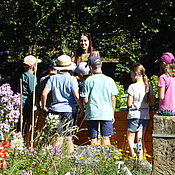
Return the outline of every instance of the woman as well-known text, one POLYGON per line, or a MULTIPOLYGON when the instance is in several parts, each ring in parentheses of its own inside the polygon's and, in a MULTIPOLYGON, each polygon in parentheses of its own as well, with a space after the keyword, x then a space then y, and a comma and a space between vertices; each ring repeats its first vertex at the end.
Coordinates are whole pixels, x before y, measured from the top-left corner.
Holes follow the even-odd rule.
POLYGON ((75 51, 72 57, 72 62, 73 62, 77 65, 81 62, 87 61, 89 56, 95 56, 100 57, 100 55, 98 51, 94 49, 92 45, 92 41, 90 33, 83 32, 81 33, 80 34, 78 40, 78 47, 77 51, 75 51))

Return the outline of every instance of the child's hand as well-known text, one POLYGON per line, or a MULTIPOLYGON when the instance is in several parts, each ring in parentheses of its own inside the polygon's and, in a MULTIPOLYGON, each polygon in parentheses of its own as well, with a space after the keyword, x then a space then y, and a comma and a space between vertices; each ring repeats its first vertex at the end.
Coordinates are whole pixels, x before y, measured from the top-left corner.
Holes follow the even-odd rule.
POLYGON ((113 124, 115 122, 115 118, 113 116, 112 121, 113 124))
POLYGON ((41 109, 45 112, 49 112, 49 109, 46 107, 45 107, 41 109))

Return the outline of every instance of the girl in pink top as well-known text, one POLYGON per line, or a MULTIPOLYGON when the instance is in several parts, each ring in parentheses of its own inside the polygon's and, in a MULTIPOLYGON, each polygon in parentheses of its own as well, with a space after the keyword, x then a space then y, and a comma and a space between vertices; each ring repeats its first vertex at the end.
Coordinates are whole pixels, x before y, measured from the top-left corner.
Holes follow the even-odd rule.
POLYGON ((166 69, 165 67, 166 72, 159 77, 158 86, 159 103, 159 107, 158 111, 162 111, 169 110, 167 111, 175 113, 175 63, 170 63, 166 64, 166 69))

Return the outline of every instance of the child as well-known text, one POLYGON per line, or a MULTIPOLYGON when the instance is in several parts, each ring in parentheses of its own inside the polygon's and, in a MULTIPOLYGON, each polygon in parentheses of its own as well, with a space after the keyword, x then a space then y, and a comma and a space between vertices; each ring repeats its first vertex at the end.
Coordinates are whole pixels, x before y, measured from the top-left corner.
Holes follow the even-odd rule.
POLYGON ((159 107, 158 111, 162 112, 167 110, 168 111, 174 113, 175 113, 175 88, 175 64, 173 63, 168 63, 170 64, 166 64, 166 73, 162 74, 159 78, 158 85, 159 105, 159 107))
POLYGON ((131 76, 132 80, 134 83, 130 85, 127 91, 128 93, 127 105, 129 110, 127 117, 128 121, 127 130, 127 137, 131 156, 136 158, 136 154, 134 150, 134 146, 135 136, 136 138, 137 143, 138 143, 142 145, 142 146, 139 153, 139 160, 143 159, 144 153, 144 135, 149 119, 149 104, 154 106, 154 97, 153 90, 150 85, 149 87, 147 76, 146 76, 144 67, 140 64, 134 64, 131 69, 131 76))
POLYGON ((54 69, 61 71, 56 75, 50 76, 42 93, 41 99, 43 111, 44 110, 47 112, 51 112, 52 116, 48 116, 46 120, 47 123, 54 121, 51 123, 54 123, 57 128, 59 136, 56 138, 57 140, 55 144, 57 146, 62 146, 62 142, 65 141, 67 153, 70 153, 74 151, 74 148, 72 140, 72 133, 71 131, 75 125, 76 118, 77 114, 77 103, 80 108, 80 116, 83 115, 84 108, 79 98, 79 92, 78 83, 76 78, 70 75, 69 71, 74 69, 75 67, 75 63, 71 62, 71 58, 66 55, 62 55, 57 58, 56 62, 56 66, 54 66, 54 69), (46 103, 48 94, 51 90, 52 94, 53 100, 52 102, 49 108, 49 110, 46 106, 46 103), (65 124, 68 124, 68 127, 65 127, 65 124))
POLYGON ((85 79, 87 79, 90 74, 89 65, 88 67, 87 62, 80 62, 74 71, 75 75, 76 74, 78 75, 76 77, 79 82, 79 87, 81 93, 82 89, 82 88, 84 84, 85 79))
MULTIPOLYGON (((24 58, 23 65, 25 71, 20 77, 22 80, 22 96, 23 114, 23 132, 27 133, 26 129, 28 128, 26 128, 30 118, 31 118, 32 111, 33 97, 33 92, 35 87, 34 84, 34 75, 33 75, 36 70, 36 64, 41 62, 41 60, 40 59, 36 59, 34 56, 30 55, 29 55, 24 58)), ((37 80, 36 81, 37 83, 37 80)))
MULTIPOLYGON (((50 77, 50 76, 55 75, 57 74, 58 70, 57 70, 53 67, 56 66, 56 60, 51 60, 49 65, 48 68, 48 74, 40 79, 40 82, 37 88, 37 107, 40 111, 40 105, 41 95, 44 88, 47 82, 50 77)), ((52 96, 51 91, 48 95, 47 99, 46 106, 47 107, 49 108, 52 101, 52 96)))
POLYGON ((98 131, 100 125, 100 132, 103 137, 102 140, 102 144, 105 145, 110 145, 110 138, 113 134, 114 113, 116 101, 115 95, 117 95, 118 91, 115 83, 113 79, 103 74, 101 68, 102 68, 102 64, 101 59, 95 56, 91 56, 88 60, 88 64, 91 72, 93 75, 87 78, 84 83, 81 95, 82 99, 83 97, 83 102, 88 105, 86 105, 85 120, 87 120, 88 130, 88 137, 90 137, 91 141, 91 145, 97 145, 98 143, 98 131))
POLYGON ((159 63, 160 64, 159 68, 160 66, 159 75, 160 76, 165 73, 166 65, 167 63, 171 63, 173 59, 174 60, 175 59, 173 54, 169 52, 164 52, 166 53, 163 53, 161 57, 155 61, 155 63, 159 63))

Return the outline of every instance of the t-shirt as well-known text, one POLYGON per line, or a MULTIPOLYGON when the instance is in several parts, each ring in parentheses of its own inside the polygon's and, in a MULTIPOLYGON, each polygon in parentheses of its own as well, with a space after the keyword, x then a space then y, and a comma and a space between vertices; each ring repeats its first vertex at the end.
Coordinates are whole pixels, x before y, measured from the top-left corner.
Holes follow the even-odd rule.
MULTIPOLYGON (((22 102, 24 106, 26 103, 28 104, 32 102, 32 94, 34 90, 34 75, 28 72, 24 72, 24 74, 23 72, 21 76, 22 80, 22 102)), ((37 83, 37 80, 36 81, 37 83)))
POLYGON ((169 76, 169 75, 164 74, 160 76, 159 79, 158 83, 158 87, 164 87, 165 89, 164 99, 160 100, 159 104, 159 108, 158 111, 165 110, 169 110, 173 112, 175 112, 175 78, 169 76))
POLYGON ((114 116, 114 112, 112 107, 111 96, 114 96, 118 94, 118 91, 115 83, 113 79, 103 74, 96 74, 89 77, 84 81, 84 85, 82 89, 82 91, 80 95, 82 97, 86 97, 88 98, 88 102, 86 106, 85 119, 86 120, 107 120, 111 121, 113 116, 114 116))
POLYGON ((61 72, 56 75, 50 76, 46 84, 46 87, 52 91, 52 98, 53 100, 50 106, 51 111, 56 112, 77 112, 76 102, 75 98, 73 94, 73 90, 78 89, 78 83, 76 78, 67 73, 66 73, 61 72))
MULTIPOLYGON (((139 81, 135 83, 134 83, 129 86, 127 91, 129 95, 133 96, 133 103, 130 109, 129 110, 127 117, 129 119, 137 118, 140 119, 149 119, 149 104, 146 99, 147 97, 145 91, 145 85, 143 81, 139 81)), ((149 85, 150 89, 150 96, 153 95, 154 95, 153 89, 151 85, 149 85)))

